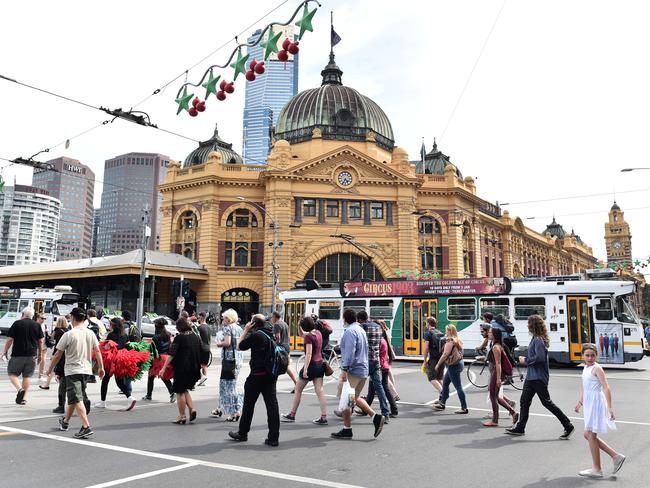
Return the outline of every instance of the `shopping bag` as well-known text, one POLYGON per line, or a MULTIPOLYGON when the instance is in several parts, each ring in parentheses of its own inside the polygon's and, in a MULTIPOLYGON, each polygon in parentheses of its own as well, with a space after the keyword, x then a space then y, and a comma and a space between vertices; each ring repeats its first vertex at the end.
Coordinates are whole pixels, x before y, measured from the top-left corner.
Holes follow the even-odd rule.
POLYGON ((341 395, 339 403, 339 410, 342 411, 353 408, 355 404, 355 390, 353 389, 348 381, 345 381, 342 387, 341 395))

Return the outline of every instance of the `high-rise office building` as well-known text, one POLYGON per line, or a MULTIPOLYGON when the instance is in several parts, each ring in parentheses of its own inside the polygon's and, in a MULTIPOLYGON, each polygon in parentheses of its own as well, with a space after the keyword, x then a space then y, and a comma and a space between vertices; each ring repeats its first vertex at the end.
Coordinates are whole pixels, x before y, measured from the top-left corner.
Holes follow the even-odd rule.
MULTIPOLYGON (((297 94, 298 88, 298 71, 299 53, 295 55, 289 55, 288 61, 284 62, 277 59, 277 53, 273 53, 266 62, 265 73, 256 76, 256 80, 252 82, 246 81, 245 101, 243 121, 243 149, 242 153, 245 164, 255 164, 266 163, 271 141, 273 127, 281 110, 291 98, 297 94)), ((274 26, 275 32, 283 31, 278 46, 287 38, 293 41, 296 39, 293 26, 286 26, 282 27, 274 26)), ((259 44, 248 49, 249 61, 255 60, 263 61, 264 48, 259 44)), ((256 41, 261 34, 261 30, 256 30, 248 40, 249 44, 256 41)), ((264 38, 269 38, 267 32, 264 38)))
POLYGON ((97 233, 97 247, 96 252, 98 256, 121 254, 140 248, 142 237, 142 218, 145 205, 149 207, 149 225, 153 231, 148 243, 148 249, 155 250, 159 248, 160 225, 160 206, 162 198, 156 187, 164 181, 169 163, 169 157, 162 154, 134 152, 114 157, 105 161, 104 180, 99 217, 100 222, 97 233))
POLYGON ((81 259, 91 257, 93 206, 95 175, 89 167, 72 158, 61 157, 47 162, 54 167, 54 171, 42 169, 34 169, 32 186, 48 191, 50 195, 60 200, 61 204, 61 216, 57 246, 57 260, 81 259))
POLYGON ((7 266, 51 262, 56 261, 56 248, 59 225, 61 201, 49 195, 47 191, 29 186, 16 185, 12 187, 5 187, 4 192, 0 192, 0 266, 7 266))
POLYGON ((91 254, 92 258, 93 257, 97 256, 97 250, 98 230, 100 222, 100 213, 101 209, 95 208, 93 211, 92 237, 91 254))

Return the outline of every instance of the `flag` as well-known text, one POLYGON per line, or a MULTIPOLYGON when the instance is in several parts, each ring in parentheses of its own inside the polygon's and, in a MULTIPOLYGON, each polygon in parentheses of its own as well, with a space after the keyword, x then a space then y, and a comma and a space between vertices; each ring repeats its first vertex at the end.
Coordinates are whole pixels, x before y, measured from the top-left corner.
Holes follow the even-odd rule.
POLYGON ((331 30, 331 47, 333 47, 341 41, 341 37, 336 33, 332 25, 331 30))

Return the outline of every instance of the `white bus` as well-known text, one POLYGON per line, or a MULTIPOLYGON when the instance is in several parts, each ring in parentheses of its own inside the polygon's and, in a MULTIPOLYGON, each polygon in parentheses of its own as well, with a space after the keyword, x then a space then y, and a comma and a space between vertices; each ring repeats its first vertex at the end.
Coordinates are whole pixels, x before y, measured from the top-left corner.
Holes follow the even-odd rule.
POLYGON ((74 307, 78 306, 79 294, 72 292, 71 286, 55 286, 54 288, 12 289, 5 287, 0 287, 0 333, 6 333, 14 322, 21 318, 22 310, 28 306, 34 308, 35 312, 45 313, 47 330, 51 330, 53 324, 59 316, 68 314, 74 307))
MULTIPOLYGON (((399 356, 421 357, 423 350, 424 323, 427 316, 436 317, 442 332, 449 323, 456 325, 468 356, 482 340, 480 333, 481 314, 488 311, 495 315, 502 314, 513 323, 520 347, 527 345, 530 339, 527 327, 527 318, 533 314, 541 314, 547 325, 551 341, 549 352, 550 359, 559 363, 578 363, 582 361, 581 347, 583 343, 592 342, 598 346, 600 363, 620 364, 643 359, 642 337, 644 329, 628 300, 637 291, 635 282, 612 279, 591 279, 599 274, 595 272, 590 274, 517 281, 501 278, 346 283, 344 296, 335 288, 304 289, 294 289, 282 293, 285 321, 289 324, 292 348, 297 349, 303 344, 296 332, 299 318, 307 314, 315 314, 328 321, 334 330, 332 339, 340 339, 343 330, 342 311, 347 308, 366 310, 372 320, 384 319, 390 328, 392 345, 399 356)), ((609 276, 599 271, 601 276, 609 276)))

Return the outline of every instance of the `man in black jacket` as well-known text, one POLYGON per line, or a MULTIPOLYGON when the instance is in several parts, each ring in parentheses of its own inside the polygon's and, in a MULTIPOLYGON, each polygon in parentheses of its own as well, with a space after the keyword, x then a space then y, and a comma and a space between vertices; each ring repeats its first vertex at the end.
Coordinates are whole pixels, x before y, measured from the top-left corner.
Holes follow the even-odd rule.
POLYGON ((237 432, 233 431, 229 432, 230 438, 235 441, 247 441, 256 402, 261 392, 264 399, 267 412, 267 419, 269 431, 265 444, 274 447, 278 446, 280 422, 279 409, 276 392, 276 386, 277 378, 271 373, 272 363, 272 352, 274 347, 272 326, 265 321, 264 315, 256 314, 244 328, 241 338, 238 342, 237 349, 242 351, 251 349, 250 367, 251 371, 244 385, 244 396, 242 414, 237 432))

